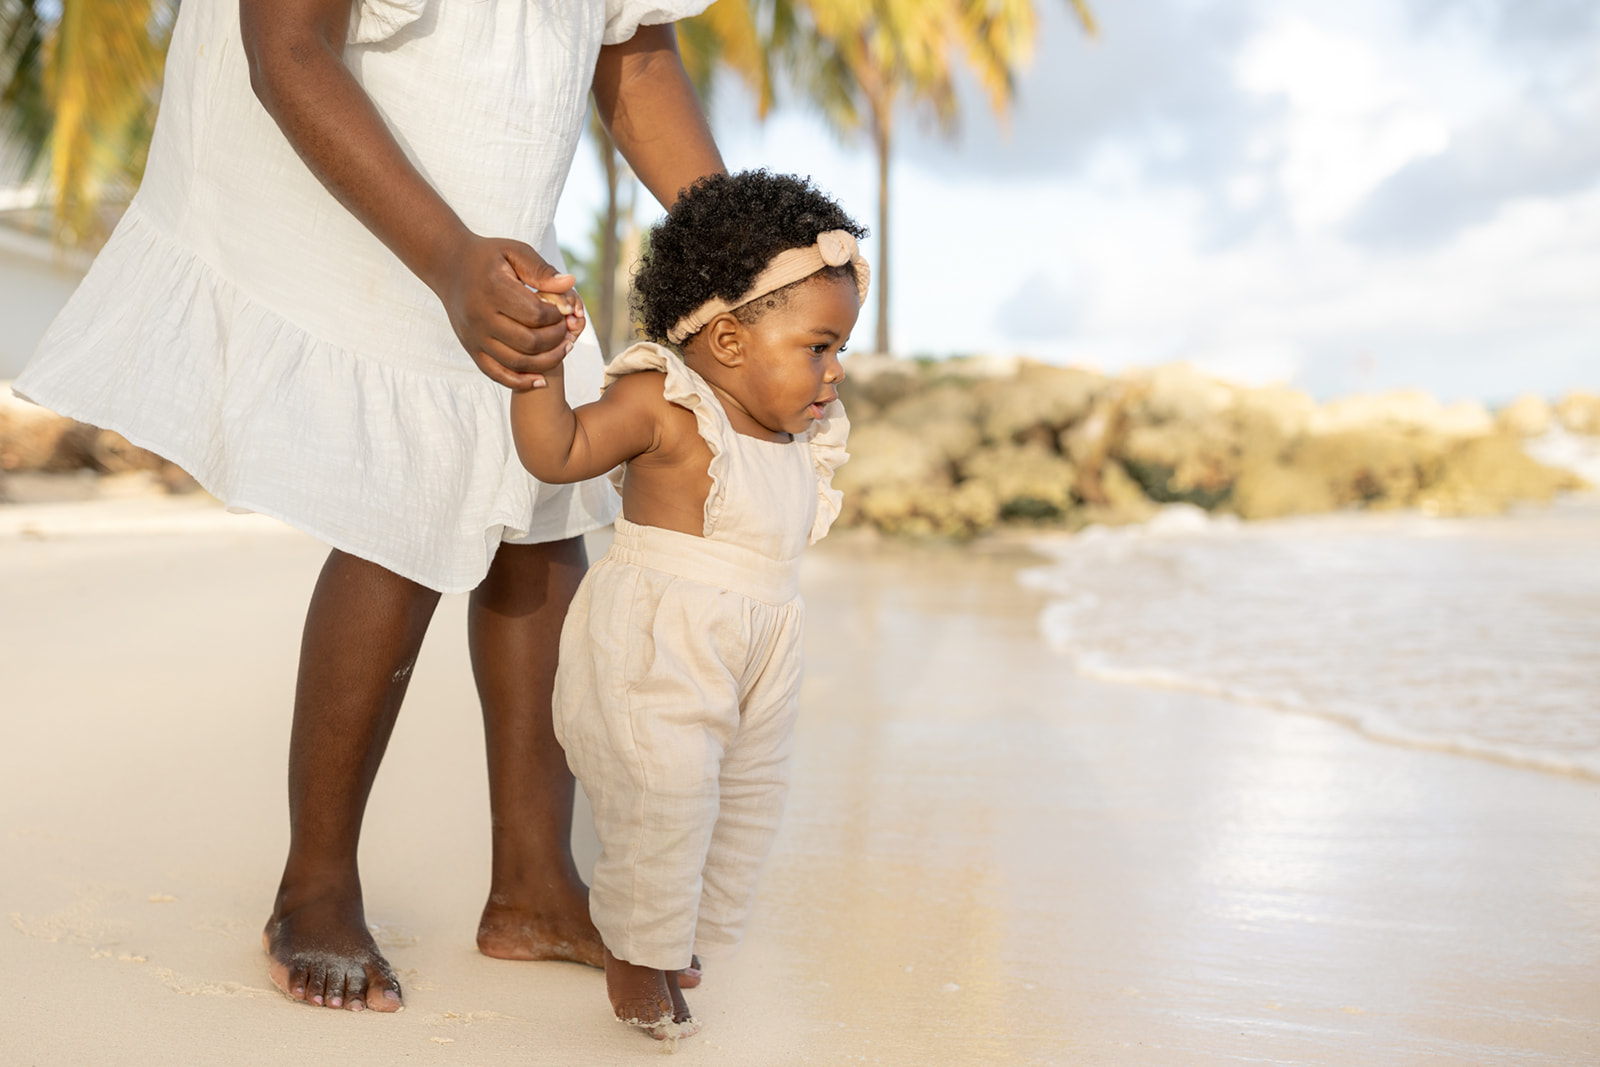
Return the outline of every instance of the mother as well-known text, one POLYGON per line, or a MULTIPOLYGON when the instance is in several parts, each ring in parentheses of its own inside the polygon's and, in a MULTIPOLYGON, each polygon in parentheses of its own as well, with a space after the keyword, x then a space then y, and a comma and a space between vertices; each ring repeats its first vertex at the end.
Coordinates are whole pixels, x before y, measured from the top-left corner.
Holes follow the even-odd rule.
POLYGON ((706 0, 196 0, 184 0, 174 32, 163 99, 143 188, 15 387, 20 394, 171 458, 232 507, 279 516, 333 548, 313 592, 303 637, 289 752, 291 847, 265 937, 273 980, 293 997, 332 1007, 398 1009, 402 990, 366 928, 356 854, 365 805, 439 593, 470 590, 469 641, 485 723, 493 823, 493 871, 477 944, 491 956, 601 963, 601 948, 568 847, 574 784, 551 731, 549 700, 561 620, 586 564, 581 535, 612 520, 617 506, 607 485, 544 486, 525 474, 510 445, 507 386, 526 383, 566 347, 574 404, 597 396, 602 358, 577 306, 567 316, 530 291, 566 292, 552 218, 584 122, 589 94, 625 158, 661 202, 722 164, 678 57, 671 20, 704 8, 706 0))

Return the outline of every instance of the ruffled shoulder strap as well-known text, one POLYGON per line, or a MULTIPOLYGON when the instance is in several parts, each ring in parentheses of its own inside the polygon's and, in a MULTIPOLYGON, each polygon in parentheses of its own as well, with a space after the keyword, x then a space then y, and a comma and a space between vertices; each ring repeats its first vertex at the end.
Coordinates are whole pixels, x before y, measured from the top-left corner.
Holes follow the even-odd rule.
POLYGON ((834 471, 848 461, 849 455, 846 450, 849 422, 841 402, 836 400, 825 409, 824 417, 813 426, 808 438, 816 475, 818 502, 816 517, 808 540, 808 544, 814 544, 825 536, 842 511, 842 492, 831 487, 834 471))
MULTIPOLYGON (((724 506, 727 480, 726 473, 729 437, 734 431, 710 386, 674 352, 658 344, 642 341, 632 345, 614 358, 605 368, 603 389, 627 374, 649 371, 661 372, 665 376, 664 399, 695 414, 698 432, 710 449, 712 456, 708 470, 712 483, 705 505, 703 536, 710 537, 724 506)), ((626 464, 610 472, 609 477, 620 493, 626 464)))
POLYGON ((374 43, 389 38, 419 19, 427 6, 428 0, 357 0, 350 26, 348 39, 350 43, 361 44, 374 43))
POLYGON ((640 25, 654 25, 672 22, 699 14, 710 5, 711 0, 606 0, 605 9, 606 22, 602 42, 608 45, 617 44, 631 39, 640 25))

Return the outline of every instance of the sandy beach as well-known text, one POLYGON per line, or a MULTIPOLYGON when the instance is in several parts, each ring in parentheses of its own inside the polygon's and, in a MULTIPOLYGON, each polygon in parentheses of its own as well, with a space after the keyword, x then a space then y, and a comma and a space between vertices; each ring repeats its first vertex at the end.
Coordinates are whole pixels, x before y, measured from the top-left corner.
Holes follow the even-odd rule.
MULTIPOLYGON (((1086 681, 1039 636, 1040 596, 1015 581, 1036 560, 1018 540, 956 550, 842 537, 807 559, 808 672, 789 812, 742 955, 711 970, 690 1001, 706 1028, 676 1052, 691 1061, 733 1064, 1592 1064, 1600 1060, 1600 790, 1594 782, 1375 742, 1335 724, 1188 694, 1086 681)), ((459 596, 442 603, 370 807, 361 857, 369 917, 407 988, 408 1008, 393 1018, 295 1005, 269 987, 259 938, 287 840, 283 776, 299 625, 324 549, 260 516, 230 516, 200 498, 132 497, 0 508, 0 945, 0 1060, 9 1065, 225 1063, 634 1063, 661 1048, 610 1020, 601 973, 573 965, 496 962, 472 947, 488 873, 487 790, 459 596)), ((580 810, 579 863, 592 862, 594 846, 580 810)))

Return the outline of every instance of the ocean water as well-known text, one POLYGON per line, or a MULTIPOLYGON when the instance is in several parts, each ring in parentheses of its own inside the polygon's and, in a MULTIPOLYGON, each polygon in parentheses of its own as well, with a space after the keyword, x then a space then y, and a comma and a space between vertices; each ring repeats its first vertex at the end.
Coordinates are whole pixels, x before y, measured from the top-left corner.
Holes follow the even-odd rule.
POLYGON ((1379 740, 1444 750, 1600 781, 1600 495, 1587 494, 1493 518, 1435 519, 1412 513, 1356 513, 1245 524, 1179 505, 1143 527, 1097 528, 1037 546, 1053 562, 1021 572, 1023 583, 1050 595, 1039 622, 1046 637, 1086 677, 1187 690, 1338 721, 1379 740))

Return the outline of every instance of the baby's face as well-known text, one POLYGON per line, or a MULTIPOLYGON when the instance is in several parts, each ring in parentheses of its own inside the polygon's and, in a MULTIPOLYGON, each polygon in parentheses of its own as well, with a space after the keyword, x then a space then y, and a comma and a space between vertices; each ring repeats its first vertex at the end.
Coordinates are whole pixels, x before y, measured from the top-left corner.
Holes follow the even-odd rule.
POLYGON ((839 360, 859 315, 858 293, 852 279, 820 275, 790 291, 785 302, 762 315, 756 322, 743 326, 745 354, 736 382, 728 383, 741 405, 759 424, 776 433, 800 434, 806 432, 837 396, 837 385, 845 375, 839 360))

